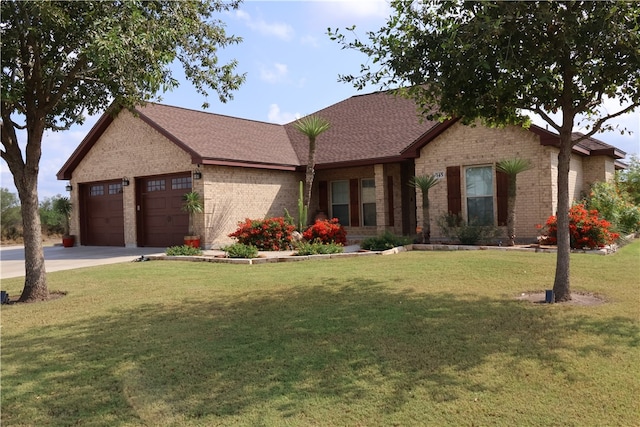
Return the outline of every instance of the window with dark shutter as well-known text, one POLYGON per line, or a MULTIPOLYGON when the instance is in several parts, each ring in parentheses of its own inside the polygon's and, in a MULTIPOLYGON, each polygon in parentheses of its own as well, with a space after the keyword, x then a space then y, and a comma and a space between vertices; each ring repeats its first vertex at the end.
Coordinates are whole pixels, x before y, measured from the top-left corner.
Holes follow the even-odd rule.
POLYGON ((328 183, 327 181, 319 181, 318 185, 319 201, 319 210, 324 213, 328 215, 329 211, 328 205, 329 206, 328 183))
POLYGON ((350 225, 354 227, 360 226, 360 222, 359 213, 360 212, 359 205, 359 179, 350 179, 349 184, 350 208, 350 225))
POLYGON ((497 207, 497 218, 499 226, 505 226, 507 222, 508 214, 508 199, 509 181, 508 176, 505 172, 496 171, 496 185, 497 207))
POLYGON ((394 209, 393 186, 393 176, 387 176, 387 183, 388 205, 388 213, 389 211, 388 220, 388 226, 395 226, 394 209))
POLYGON ((461 215, 462 209, 460 166, 447 167, 447 186, 448 208, 448 212, 457 215, 461 215))

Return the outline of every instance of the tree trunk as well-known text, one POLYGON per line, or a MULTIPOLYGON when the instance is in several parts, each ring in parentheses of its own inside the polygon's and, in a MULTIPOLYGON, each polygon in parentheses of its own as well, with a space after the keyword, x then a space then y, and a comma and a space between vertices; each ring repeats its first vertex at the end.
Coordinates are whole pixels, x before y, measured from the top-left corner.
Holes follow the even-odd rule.
POLYGON ((22 302, 28 302, 42 300, 47 300, 49 295, 46 278, 45 263, 42 242, 41 223, 39 213, 39 206, 37 190, 37 171, 34 176, 26 178, 26 182, 23 189, 18 188, 22 209, 25 259, 25 281, 23 290, 19 300, 22 302))
POLYGON ((42 243, 42 237, 37 186, 42 139, 44 132, 44 113, 42 112, 27 117, 27 145, 25 151, 25 159, 23 159, 14 127, 9 125, 11 122, 10 111, 2 111, 2 118, 5 124, 2 128, 1 139, 5 149, 3 156, 12 174, 21 204, 25 260, 25 279, 23 291, 19 300, 23 302, 28 302, 49 299, 42 243))
MULTIPOLYGON (((315 138, 309 137, 309 153, 307 165, 306 169, 305 186, 304 205, 308 214, 309 209, 312 192, 312 187, 314 179, 314 174, 316 145, 315 138)), ((308 218, 304 219, 304 224, 307 225, 308 223, 308 218)))
POLYGON ((508 246, 514 246, 516 237, 515 233, 516 213, 515 215, 516 192, 516 175, 508 175, 508 185, 507 208, 508 213, 507 218, 507 228, 508 246))
POLYGON ((557 200, 558 207, 557 216, 557 256, 556 269, 553 289, 556 302, 571 301, 570 282, 570 254, 571 250, 570 245, 569 214, 569 175, 572 145, 571 142, 571 129, 561 131, 560 151, 558 155, 557 200))

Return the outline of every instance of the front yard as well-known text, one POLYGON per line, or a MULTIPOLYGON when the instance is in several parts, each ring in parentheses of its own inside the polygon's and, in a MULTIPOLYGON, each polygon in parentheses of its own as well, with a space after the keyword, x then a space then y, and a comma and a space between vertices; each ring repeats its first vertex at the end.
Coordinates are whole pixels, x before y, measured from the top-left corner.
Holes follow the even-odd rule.
MULTIPOLYGON (((640 421, 640 361, 639 277, 640 241, 608 256, 572 254, 572 291, 604 297, 606 303, 586 306, 537 304, 516 299, 523 293, 551 288, 555 265, 555 254, 493 251, 418 252, 295 263, 248 265, 152 261, 49 273, 49 289, 68 292, 66 296, 45 303, 2 306, 2 424, 14 426, 128 426, 151 425, 196 426, 228 425, 355 426, 422 425, 445 426, 631 426, 640 421)), ((20 293, 23 279, 7 279, 1 284, 12 296, 20 293)))

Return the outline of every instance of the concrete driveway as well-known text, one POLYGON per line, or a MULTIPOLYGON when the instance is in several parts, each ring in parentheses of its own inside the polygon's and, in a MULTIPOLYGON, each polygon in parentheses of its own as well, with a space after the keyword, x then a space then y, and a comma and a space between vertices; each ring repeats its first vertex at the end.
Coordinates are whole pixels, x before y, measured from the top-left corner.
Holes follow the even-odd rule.
MULTIPOLYGON (((45 263, 46 271, 50 272, 125 262, 130 262, 143 255, 147 256, 163 254, 166 248, 160 248, 138 247, 134 248, 91 246, 78 246, 67 248, 60 246, 49 246, 44 248, 45 263)), ((1 246, 0 251, 0 280, 14 277, 25 277, 24 246, 1 246)))

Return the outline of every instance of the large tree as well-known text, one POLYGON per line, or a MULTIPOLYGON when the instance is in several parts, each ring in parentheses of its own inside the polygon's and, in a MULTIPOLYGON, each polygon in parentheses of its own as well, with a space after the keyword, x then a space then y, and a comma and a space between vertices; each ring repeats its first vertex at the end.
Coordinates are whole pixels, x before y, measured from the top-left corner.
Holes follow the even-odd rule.
POLYGON ((352 48, 369 55, 370 61, 361 68, 361 74, 342 76, 343 80, 353 83, 359 89, 372 82, 388 87, 405 87, 400 91, 416 100, 423 113, 428 115, 434 105, 438 108, 432 118, 460 117, 466 125, 480 121, 490 125, 528 124, 527 112, 537 113, 559 134, 558 175, 558 249, 554 288, 556 301, 570 300, 569 173, 572 146, 600 131, 611 130, 610 119, 634 110, 640 103, 640 4, 635 2, 602 1, 596 2, 527 2, 393 1, 393 14, 382 29, 367 34, 367 40, 349 38, 337 30, 328 33, 346 48, 352 48), (581 116, 590 130, 582 137, 574 140, 571 133, 581 116), (623 102, 617 111, 607 111, 601 106, 607 97, 616 98, 623 102))
POLYGON ((212 89, 222 102, 227 101, 245 78, 235 73, 236 61, 218 64, 217 49, 240 42, 239 38, 225 34, 224 25, 215 17, 218 13, 238 7, 239 1, 75 1, 2 1, 1 5, 2 22, 0 29, 2 39, 1 112, 2 123, 1 138, 3 149, 0 153, 12 173, 22 207, 23 218, 26 272, 21 301, 43 300, 48 297, 38 204, 37 182, 44 130, 64 130, 73 124, 82 122, 84 112, 91 115, 105 110, 110 104, 122 108, 131 108, 154 98, 158 92, 178 87, 178 82, 172 75, 172 64, 181 63, 187 78, 205 98, 212 89), (26 133, 24 153, 19 143, 20 131, 26 133))

